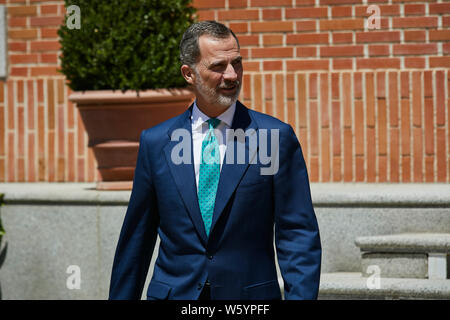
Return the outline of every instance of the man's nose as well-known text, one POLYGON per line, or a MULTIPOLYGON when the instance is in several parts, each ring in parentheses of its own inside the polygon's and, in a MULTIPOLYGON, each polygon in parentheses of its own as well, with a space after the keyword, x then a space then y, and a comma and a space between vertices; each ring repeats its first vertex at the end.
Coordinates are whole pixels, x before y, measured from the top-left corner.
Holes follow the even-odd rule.
POLYGON ((238 76, 232 64, 228 64, 228 65, 223 75, 224 80, 231 81, 236 81, 238 76))

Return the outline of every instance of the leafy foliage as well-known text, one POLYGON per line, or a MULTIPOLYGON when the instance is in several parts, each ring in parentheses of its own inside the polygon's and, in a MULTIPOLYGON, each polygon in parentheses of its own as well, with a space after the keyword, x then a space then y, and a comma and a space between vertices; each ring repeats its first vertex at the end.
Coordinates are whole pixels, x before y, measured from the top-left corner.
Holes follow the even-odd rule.
POLYGON ((195 10, 191 4, 191 0, 65 0, 65 6, 77 5, 80 9, 80 29, 69 29, 67 22, 74 13, 66 14, 65 23, 58 31, 62 48, 61 71, 69 81, 69 87, 75 91, 113 89, 125 91, 130 89, 137 90, 183 87, 187 85, 180 72, 179 51, 179 43, 184 32, 194 21, 195 10))

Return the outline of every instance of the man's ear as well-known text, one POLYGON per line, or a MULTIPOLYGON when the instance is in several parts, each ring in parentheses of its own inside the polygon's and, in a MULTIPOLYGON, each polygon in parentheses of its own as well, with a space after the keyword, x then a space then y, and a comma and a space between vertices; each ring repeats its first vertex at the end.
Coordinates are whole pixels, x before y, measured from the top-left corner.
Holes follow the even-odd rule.
POLYGON ((185 64, 181 66, 181 73, 182 75, 189 84, 194 85, 195 81, 195 74, 191 68, 191 67, 185 64))

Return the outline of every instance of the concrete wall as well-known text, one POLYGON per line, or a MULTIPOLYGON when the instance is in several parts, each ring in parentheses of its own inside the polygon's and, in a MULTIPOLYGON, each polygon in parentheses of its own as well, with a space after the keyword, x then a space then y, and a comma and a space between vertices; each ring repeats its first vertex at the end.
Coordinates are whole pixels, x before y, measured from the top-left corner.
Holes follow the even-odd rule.
MULTIPOLYGON (((0 184, 0 193, 4 193, 4 204, 1 208, 1 216, 7 233, 4 240, 8 242, 8 254, 0 273, 0 281, 4 299, 107 299, 110 275, 115 248, 129 198, 130 192, 101 192, 93 190, 93 184, 55 184, 0 184), (69 289, 66 282, 73 277, 73 273, 67 273, 68 266, 79 266, 81 282, 79 289, 69 289)), ((312 194, 321 233, 323 249, 323 259, 322 272, 360 271, 360 254, 353 240, 358 236, 418 231, 441 232, 450 232, 450 186, 442 184, 400 185, 312 184, 312 194)), ((148 278, 153 270, 153 259, 148 278)))
POLYGON ((323 249, 322 273, 346 271, 361 272, 360 251, 354 243, 355 237, 363 236, 393 234, 412 232, 425 232, 450 233, 450 186, 443 184, 363 184, 312 184, 312 191, 313 200, 320 230, 323 249))
POLYGON ((98 192, 89 190, 84 193, 83 188, 92 187, 88 185, 79 185, 72 189, 70 185, 53 185, 47 188, 37 188, 33 185, 5 191, 5 204, 2 208, 2 218, 6 232, 5 239, 8 243, 8 254, 4 265, 0 271, 0 278, 4 299, 107 299, 110 274, 115 247, 130 193, 104 194, 113 197, 112 201, 97 196, 98 192), (66 273, 68 266, 79 266, 81 278, 80 289, 67 289, 66 282, 70 274, 66 273), (58 196, 67 194, 67 198, 58 196))

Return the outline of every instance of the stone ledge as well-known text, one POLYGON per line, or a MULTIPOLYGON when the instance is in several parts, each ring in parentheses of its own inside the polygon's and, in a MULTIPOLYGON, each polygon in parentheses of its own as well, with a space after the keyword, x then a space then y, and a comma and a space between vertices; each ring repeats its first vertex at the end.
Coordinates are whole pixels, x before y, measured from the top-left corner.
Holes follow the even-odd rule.
POLYGON ((319 299, 450 299, 450 280, 411 279, 389 278, 380 278, 380 289, 369 289, 367 284, 368 278, 362 277, 361 273, 353 273, 340 272, 336 273, 325 273, 321 275, 321 279, 319 293, 319 299))
POLYGON ((81 204, 104 205, 127 205, 130 197, 131 191, 100 191, 95 189, 96 183, 0 183, 0 194, 3 194, 3 204, 81 204))
POLYGON ((361 271, 364 277, 367 277, 371 275, 368 271, 375 266, 379 268, 381 277, 392 278, 422 278, 424 279, 428 277, 428 258, 427 254, 421 253, 371 253, 363 253, 361 259, 361 271))
POLYGON ((380 183, 311 183, 311 193, 314 205, 320 207, 331 207, 335 206, 348 207, 442 207, 448 208, 450 204, 450 184, 438 183, 429 184, 425 183, 398 184, 380 183))
MULTIPOLYGON (((450 184, 378 184, 356 183, 311 183, 311 193, 314 207, 409 207, 413 208, 422 207, 437 207, 448 208, 450 204, 450 184)), ((5 194, 4 203, 61 203, 82 204, 91 203, 121 205, 127 205, 130 197, 130 191, 103 191, 95 190, 96 183, 0 183, 0 192, 5 194)))
POLYGON ((361 251, 368 252, 366 251, 377 252, 403 252, 426 253, 448 253, 450 250, 450 234, 446 233, 405 233, 403 234, 359 237, 355 239, 355 244, 359 247, 361 251))

